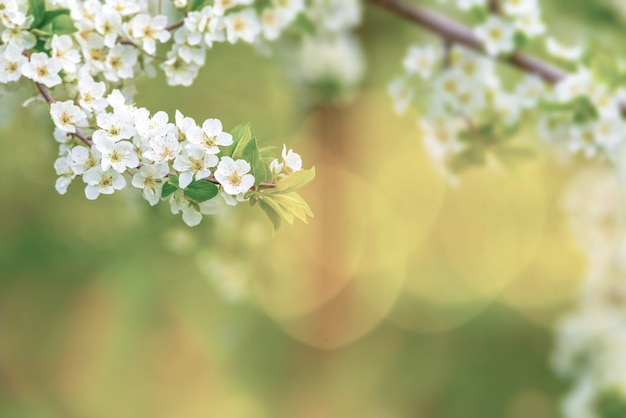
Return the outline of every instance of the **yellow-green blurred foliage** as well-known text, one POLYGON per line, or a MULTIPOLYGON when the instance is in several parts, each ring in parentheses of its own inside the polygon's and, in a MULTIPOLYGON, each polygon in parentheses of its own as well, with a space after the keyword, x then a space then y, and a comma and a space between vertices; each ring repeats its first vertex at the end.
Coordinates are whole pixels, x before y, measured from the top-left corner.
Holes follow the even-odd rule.
MULTIPOLYGON (((178 109, 197 120, 219 116, 227 128, 250 120, 262 144, 287 145, 301 153, 307 166, 316 165, 317 179, 302 192, 316 215, 309 225, 286 226, 275 235, 260 210, 243 205, 225 214, 206 218, 198 228, 190 229, 163 204, 151 209, 133 190, 87 202, 80 183, 73 184, 65 197, 55 194, 53 165, 56 150, 45 108, 21 109, 17 99, 0 131, 0 396, 0 418, 200 418, 448 418, 551 418, 558 415, 558 401, 565 387, 550 371, 553 324, 571 306, 584 266, 584 258, 573 245, 559 209, 560 193, 571 172, 542 157, 513 171, 494 165, 464 173, 458 187, 449 187, 430 163, 421 144, 415 114, 397 117, 384 90, 386 82, 399 68, 405 45, 419 35, 408 25, 400 26, 386 13, 367 11, 372 23, 361 31, 371 69, 364 88, 351 102, 305 110, 298 91, 285 82, 285 72, 275 63, 243 47, 216 47, 194 88, 168 88, 162 79, 142 82, 136 104, 170 112, 178 109)), ((534 141, 530 127, 524 134, 534 141)))

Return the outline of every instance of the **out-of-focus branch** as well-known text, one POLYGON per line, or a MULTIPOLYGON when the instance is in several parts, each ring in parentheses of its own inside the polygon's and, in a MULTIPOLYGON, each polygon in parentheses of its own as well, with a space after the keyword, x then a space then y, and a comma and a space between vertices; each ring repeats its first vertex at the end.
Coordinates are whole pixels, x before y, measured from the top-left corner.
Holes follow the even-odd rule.
MULTIPOLYGON (((439 35, 448 43, 452 42, 482 53, 485 53, 482 43, 471 29, 441 14, 417 5, 410 4, 402 0, 369 0, 373 3, 378 5, 439 35)), ((555 84, 563 80, 567 75, 564 71, 553 65, 531 55, 517 51, 509 55, 501 57, 499 59, 525 72, 537 75, 550 84, 555 84)), ((626 117, 626 102, 620 102, 621 114, 626 117)), ((490 0, 490 6, 500 8, 495 0, 490 0)))
POLYGON ((496 14, 500 14, 501 13, 501 9, 500 0, 489 0, 489 8, 491 12, 492 13, 496 14))
MULTIPOLYGON (((443 15, 420 6, 410 4, 402 0, 370 0, 375 4, 383 7, 443 37, 446 41, 462 45, 470 49, 484 53, 483 44, 471 29, 443 15)), ((526 72, 535 74, 551 84, 561 81, 567 75, 562 70, 544 61, 520 52, 515 52, 510 55, 501 58, 506 62, 526 72)))

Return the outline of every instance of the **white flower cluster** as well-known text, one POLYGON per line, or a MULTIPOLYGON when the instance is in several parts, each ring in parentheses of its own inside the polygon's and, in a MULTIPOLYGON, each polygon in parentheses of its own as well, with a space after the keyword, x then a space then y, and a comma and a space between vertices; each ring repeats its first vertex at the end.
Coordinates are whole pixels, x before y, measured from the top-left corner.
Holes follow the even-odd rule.
POLYGON ((504 87, 498 75, 493 61, 474 52, 456 46, 447 51, 442 51, 433 46, 420 47, 411 45, 404 60, 405 74, 392 81, 389 86, 389 91, 393 98, 396 112, 403 113, 418 98, 418 91, 429 90, 429 99, 428 108, 419 121, 425 146, 437 167, 453 181, 454 175, 450 167, 456 163, 452 160, 463 152, 471 135, 476 135, 475 139, 489 141, 489 136, 496 134, 496 130, 507 131, 515 128, 526 111, 535 108, 545 89, 544 83, 536 76, 528 76, 522 79, 508 91, 504 87), (491 121, 497 121, 497 125, 491 121))
POLYGON ((505 79, 492 56, 511 53, 519 47, 519 39, 538 38, 546 34, 537 0, 509 0, 501 2, 501 14, 489 13, 487 0, 458 0, 457 6, 465 10, 474 8, 485 13, 485 17, 475 29, 475 35, 482 42, 487 56, 455 46, 410 46, 404 61, 404 74, 391 82, 389 88, 396 112, 403 113, 412 103, 423 104, 420 100, 428 98, 427 108, 422 113, 419 123, 422 128, 425 145, 436 165, 451 179, 455 179, 454 172, 471 165, 483 163, 489 155, 524 158, 528 154, 518 146, 513 150, 510 140, 518 130, 521 121, 530 119, 539 110, 538 132, 542 138, 569 151, 591 157, 599 154, 611 156, 626 142, 625 127, 620 103, 626 96, 623 91, 614 91, 588 68, 582 62, 582 47, 566 48, 552 38, 545 38, 546 52, 554 59, 575 63, 577 70, 568 74, 554 86, 549 86, 537 75, 529 74, 523 77, 507 74, 505 79))
POLYGON ((581 152, 588 157, 593 157, 599 154, 604 154, 613 159, 625 142, 625 125, 620 104, 626 96, 623 91, 613 91, 605 84, 595 78, 590 70, 581 65, 577 72, 569 74, 563 81, 559 82, 545 100, 553 104, 557 109, 543 114, 540 123, 540 133, 543 138, 552 142, 565 145, 570 152, 581 152))
MULTIPOLYGON (((488 14, 475 29, 476 36, 483 42, 485 51, 490 55, 494 56, 512 52, 515 47, 515 37, 520 36, 530 39, 545 34, 546 30, 542 18, 538 0, 504 0, 497 2, 497 10, 492 10, 493 14, 488 14)), ((488 0, 453 0, 456 6, 463 11, 477 10, 480 15, 494 5, 488 0)))
POLYGON ((165 112, 158 112, 153 115, 146 109, 128 105, 119 90, 114 90, 106 99, 97 113, 87 114, 84 108, 77 105, 72 100, 52 103, 50 113, 56 125, 55 136, 61 144, 61 155, 54 164, 59 177, 56 184, 57 191, 63 195, 74 178, 80 175, 86 185, 85 194, 88 199, 95 199, 101 194, 110 194, 127 186, 126 177, 132 178, 131 185, 141 190, 144 198, 153 206, 161 199, 164 185, 172 175, 178 178, 179 189, 168 198, 173 213, 182 212, 184 221, 190 226, 197 225, 201 219, 201 214, 214 214, 216 199, 196 202, 185 195, 185 190, 195 181, 207 181, 220 186, 220 192, 227 204, 234 205, 245 200, 245 194, 254 187, 255 179, 251 172, 251 164, 243 159, 234 159, 226 155, 220 156, 221 149, 234 143, 232 135, 223 131, 221 122, 216 119, 207 119, 201 125, 177 111, 173 124, 165 112), (76 132, 76 125, 85 124, 89 126, 88 118, 96 125, 92 135, 93 144, 77 145, 72 133, 76 132))
POLYGON ((329 100, 346 95, 359 84, 364 75, 365 67, 361 45, 352 33, 355 27, 361 22, 362 16, 361 2, 357 0, 312 0, 306 11, 306 15, 315 25, 315 29, 302 38, 301 42, 295 45, 289 55, 287 65, 293 79, 297 84, 323 92, 322 100, 329 100))
MULTIPOLYGON (((132 78, 139 71, 154 73, 153 63, 161 60, 160 67, 165 72, 169 85, 190 86, 205 62, 207 49, 220 42, 236 43, 240 41, 253 44, 264 41, 272 41, 278 38, 304 8, 303 0, 278 0, 272 2, 259 13, 254 0, 218 0, 198 10, 191 10, 186 0, 173 2, 180 12, 177 22, 168 25, 168 17, 163 14, 151 15, 148 1, 110 0, 50 0, 52 5, 69 9, 78 32, 73 41, 78 43, 90 75, 102 74, 108 81, 115 82, 132 78), (159 44, 168 47, 164 57, 156 55, 159 44)), ((72 41, 69 37, 63 42, 63 51, 73 52, 70 60, 77 57, 72 48, 72 41)), ((70 72, 75 72, 70 68, 66 69, 70 72)))
POLYGON ((623 353, 626 342, 626 266, 623 261, 626 244, 619 214, 623 186, 612 171, 606 169, 592 168, 582 172, 572 183, 564 201, 564 207, 574 239, 588 257, 587 274, 581 290, 578 308, 563 320, 558 329, 558 339, 554 359, 554 367, 561 375, 574 380, 574 387, 565 399, 563 406, 565 418, 591 418, 609 416, 622 416, 626 410, 626 358, 623 353), (613 411, 613 415, 606 415, 608 411, 613 411))
MULTIPOLYGON (((262 183, 271 171, 260 159, 246 160, 241 153, 236 157, 222 152, 233 144, 233 135, 224 131, 219 119, 208 119, 199 124, 177 111, 173 122, 164 111, 156 113, 131 105, 133 89, 132 79, 141 74, 152 74, 159 47, 171 47, 161 65, 171 84, 190 85, 204 61, 206 50, 216 42, 257 42, 263 37, 268 40, 276 39, 304 8, 302 0, 278 0, 267 5, 259 16, 252 0, 216 0, 196 11, 189 8, 184 0, 173 3, 184 16, 180 22, 169 26, 166 15, 149 13, 154 6, 145 1, 115 0, 30 0, 0 0, 0 86, 27 84, 35 85, 50 107, 50 115, 56 127, 54 135, 60 146, 60 156, 53 165, 58 175, 56 190, 63 195, 75 177, 81 177, 85 185, 86 198, 94 200, 101 194, 111 194, 126 187, 128 183, 142 191, 145 199, 153 206, 162 198, 168 199, 173 213, 181 212, 186 223, 192 226, 201 222, 201 215, 214 212, 218 193, 230 205, 247 200, 250 192, 275 185, 262 183), (255 178, 253 166, 260 170, 260 177, 255 178)), ((274 169, 274 174, 285 175, 303 169, 300 157, 291 150, 274 169)), ((248 154, 258 157, 258 149, 248 154)))

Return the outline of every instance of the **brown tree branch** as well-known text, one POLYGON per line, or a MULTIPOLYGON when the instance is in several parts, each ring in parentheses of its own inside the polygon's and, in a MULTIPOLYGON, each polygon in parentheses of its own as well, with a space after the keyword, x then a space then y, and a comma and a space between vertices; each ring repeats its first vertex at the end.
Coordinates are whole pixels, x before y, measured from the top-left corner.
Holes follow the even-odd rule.
MULTIPOLYGON (((403 0, 369 0, 374 3, 439 35, 446 41, 458 44, 481 53, 485 53, 482 43, 471 29, 443 15, 420 6, 407 3, 403 0)), ((566 72, 551 64, 531 55, 517 51, 507 56, 498 57, 499 59, 527 73, 536 75, 551 84, 557 84, 567 76, 566 72)), ((626 117, 626 102, 620 102, 621 114, 626 117)), ((491 3, 495 8, 495 3, 491 3)))
MULTIPOLYGON (((471 29, 443 15, 420 6, 410 4, 402 0, 371 0, 372 2, 381 6, 441 36, 447 41, 458 44, 479 52, 484 53, 483 44, 471 29)), ((504 61, 526 72, 537 75, 547 82, 554 84, 565 78, 566 73, 553 65, 521 52, 515 52, 511 55, 502 57, 504 61)))

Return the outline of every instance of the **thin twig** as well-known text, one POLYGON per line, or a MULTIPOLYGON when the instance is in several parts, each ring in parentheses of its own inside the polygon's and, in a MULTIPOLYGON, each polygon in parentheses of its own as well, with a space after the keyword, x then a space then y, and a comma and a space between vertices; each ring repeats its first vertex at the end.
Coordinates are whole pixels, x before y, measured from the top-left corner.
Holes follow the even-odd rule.
POLYGON ((184 20, 183 20, 176 23, 165 27, 165 30, 172 31, 181 27, 184 25, 184 20))

